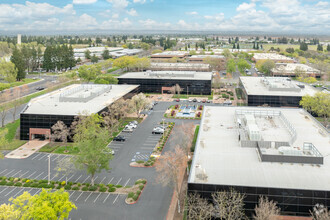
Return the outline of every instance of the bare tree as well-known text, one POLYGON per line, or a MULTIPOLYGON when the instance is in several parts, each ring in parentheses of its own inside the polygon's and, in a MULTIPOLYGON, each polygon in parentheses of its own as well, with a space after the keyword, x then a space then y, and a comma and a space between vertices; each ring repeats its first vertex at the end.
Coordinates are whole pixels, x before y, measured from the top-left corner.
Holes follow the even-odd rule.
POLYGON ((51 127, 51 128, 53 132, 51 136, 51 138, 53 141, 57 140, 61 140, 64 144, 67 143, 68 137, 70 133, 70 131, 68 127, 61 121, 58 121, 58 122, 51 127))
POLYGON ((68 176, 71 174, 75 173, 77 170, 74 164, 71 160, 71 157, 68 157, 57 161, 57 164, 55 168, 56 172, 55 176, 61 175, 65 176, 66 180, 66 185, 68 181, 68 176))
POLYGON ((178 85, 180 84, 176 84, 175 87, 175 91, 179 96, 182 90, 182 88, 178 85))
POLYGON ((4 127, 5 123, 5 119, 7 114, 7 111, 5 106, 0 106, 0 111, 1 123, 1 127, 4 127))
POLYGON ((313 212, 311 212, 311 214, 313 218, 313 220, 329 220, 330 218, 330 213, 328 209, 322 204, 316 204, 313 208, 313 212))
POLYGON ((192 220, 198 219, 201 220, 212 219, 212 213, 214 212, 214 208, 212 204, 209 203, 205 198, 201 198, 199 194, 193 193, 189 193, 187 199, 187 206, 186 204, 187 212, 187 219, 192 220))
POLYGON ((245 197, 244 195, 231 189, 230 191, 219 191, 212 194, 213 201, 214 201, 216 217, 220 219, 244 219, 246 218, 243 207, 244 207, 244 203, 243 201, 245 197))
POLYGON ((255 208, 255 216, 252 217, 256 220, 276 220, 278 215, 280 215, 280 209, 281 208, 277 207, 276 202, 272 201, 273 200, 269 201, 267 197, 260 196, 258 204, 255 208))
POLYGON ((155 167, 157 172, 157 177, 156 182, 161 183, 165 186, 167 185, 173 187, 175 191, 177 196, 178 207, 178 211, 180 214, 180 203, 179 199, 180 189, 180 183, 179 178, 182 171, 185 167, 187 164, 187 157, 184 151, 178 146, 177 147, 176 145, 174 153, 173 151, 167 152, 159 158, 158 162, 157 162, 155 167))
POLYGON ((178 125, 176 130, 173 136, 174 139, 176 139, 176 143, 182 148, 184 152, 189 153, 189 150, 191 146, 194 135, 194 131, 195 125, 191 122, 187 123, 183 123, 180 125, 178 125))
POLYGON ((145 109, 149 106, 151 102, 150 101, 143 93, 139 93, 138 95, 133 96, 130 102, 131 105, 133 110, 136 112, 138 118, 140 118, 140 112, 145 109))

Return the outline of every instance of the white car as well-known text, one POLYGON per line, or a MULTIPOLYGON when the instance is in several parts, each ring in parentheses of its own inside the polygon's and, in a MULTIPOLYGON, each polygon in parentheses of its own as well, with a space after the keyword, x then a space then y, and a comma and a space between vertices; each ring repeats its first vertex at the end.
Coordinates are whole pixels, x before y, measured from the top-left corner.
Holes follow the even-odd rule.
POLYGON ((125 126, 125 130, 127 128, 134 129, 138 126, 134 124, 129 124, 125 126))
POLYGON ((164 129, 159 127, 155 127, 152 132, 152 134, 163 134, 164 133, 164 129))
POLYGON ((128 128, 125 127, 123 131, 124 132, 129 132, 129 133, 133 132, 133 128, 127 127, 128 128))
POLYGON ((129 124, 133 124, 137 125, 139 123, 136 121, 132 121, 130 122, 129 123, 129 124))

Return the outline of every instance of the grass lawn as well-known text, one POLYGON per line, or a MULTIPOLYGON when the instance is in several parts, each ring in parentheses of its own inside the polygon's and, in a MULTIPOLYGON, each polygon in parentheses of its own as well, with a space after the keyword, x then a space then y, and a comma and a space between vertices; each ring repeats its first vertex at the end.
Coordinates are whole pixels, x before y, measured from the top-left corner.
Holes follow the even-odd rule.
POLYGON ((79 153, 79 148, 74 146, 73 145, 73 144, 65 146, 60 146, 55 149, 53 153, 62 154, 72 154, 74 155, 79 153))
POLYGON ((191 151, 192 152, 194 152, 197 139, 200 126, 198 124, 195 129, 194 137, 192 142, 191 151))
POLYGON ((17 139, 15 139, 16 132, 20 125, 20 121, 19 119, 15 121, 15 122, 7 124, 5 127, 0 128, 0 130, 8 129, 8 132, 5 137, 8 142, 8 145, 5 147, 1 149, 3 150, 13 150, 21 146, 26 143, 26 141, 22 141, 17 139))
MULTIPOLYGON (((283 44, 263 44, 263 47, 265 51, 271 50, 269 49, 272 47, 274 47, 275 49, 280 47, 281 51, 285 51, 286 48, 290 48, 299 49, 300 47, 300 45, 283 44)), ((308 49, 311 50, 312 50, 316 51, 317 47, 317 45, 308 45, 308 49)))
POLYGON ((26 84, 33 82, 39 81, 41 79, 36 79, 27 78, 23 79, 23 80, 11 83, 10 84, 11 88, 12 87, 18 86, 26 84))

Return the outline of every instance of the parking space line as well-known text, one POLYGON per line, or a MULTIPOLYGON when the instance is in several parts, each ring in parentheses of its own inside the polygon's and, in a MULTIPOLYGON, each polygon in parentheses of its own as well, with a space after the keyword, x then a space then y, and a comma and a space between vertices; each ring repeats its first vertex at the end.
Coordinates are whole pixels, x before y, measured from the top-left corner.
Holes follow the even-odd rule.
POLYGON ((37 172, 35 171, 26 178, 29 178, 37 172))
POLYGON ((77 197, 75 201, 79 201, 78 200, 83 193, 82 191, 81 194, 77 197))
POLYGON ((40 178, 43 179, 48 179, 48 173, 44 178, 40 178))
POLYGON ((99 194, 93 202, 95 203, 96 201, 102 193, 99 193, 99 194))
POLYGON ((68 158, 68 155, 65 155, 60 161, 64 160, 67 156, 68 158))
POLYGON ((110 184, 114 178, 113 176, 112 178, 109 182, 108 184, 110 184))
POLYGON ((30 171, 26 171, 26 172, 20 175, 22 177, 28 173, 30 171))
POLYGON ((33 196, 40 192, 42 189, 38 189, 33 195, 33 196))
POLYGON ((94 179, 94 183, 98 177, 97 175, 96 178, 94 179))
POLYGON ((57 175, 54 175, 50 180, 52 181, 56 176, 57 178, 57 175))
POLYGON ((60 158, 60 155, 58 155, 51 161, 54 161, 58 159, 59 156, 60 158))
POLYGON ((100 182, 101 184, 104 180, 105 178, 106 180, 106 177, 104 177, 100 182))
POLYGON ((113 205, 115 203, 118 198, 120 194, 119 193, 113 202, 113 205))
POLYGON ((104 204, 110 195, 110 193, 108 193, 108 194, 104 200, 103 202, 104 204))
POLYGON ((1 172, 0 171, 0 175, 8 170, 6 169, 1 172))
POLYGON ((80 175, 77 180, 73 181, 75 182, 79 182, 77 181, 83 176, 81 175, 80 175))
POLYGON ((67 179, 68 182, 75 174, 72 175, 72 176, 67 179))
POLYGON ((45 172, 40 173, 39 175, 34 178, 35 179, 36 179, 44 173, 45 172))
POLYGON ((91 192, 85 200, 85 202, 86 202, 88 198, 89 198, 92 193, 93 195, 93 192, 91 192))
POLYGON ((46 156, 48 155, 46 153, 41 157, 37 159, 40 160, 46 156))
POLYGON ((7 187, 1 191, 0 190, 0 194, 7 189, 9 188, 7 187))
POLYGON ((124 187, 126 187, 126 186, 130 180, 130 177, 125 184, 124 187))
POLYGON ((116 185, 118 185, 122 179, 123 178, 120 178, 116 185))
POLYGON ((61 181, 65 176, 64 175, 57 181, 61 181))
POLYGON ((23 188, 17 192, 13 197, 12 195, 13 198, 17 196, 20 192, 24 190, 24 188, 23 188))
POLYGON ((8 177, 9 174, 15 171, 15 169, 11 171, 5 175, 3 175, 8 177))
POLYGON ((16 188, 14 188, 6 194, 5 197, 9 195, 12 191, 16 190, 16 188))
POLYGON ((32 160, 36 159, 40 154, 41 153, 36 153, 37 155, 30 159, 32 160))
POLYGON ((70 199, 71 197, 76 191, 73 191, 69 196, 70 199))
POLYGON ((82 182, 85 183, 86 182, 89 177, 90 179, 90 176, 89 176, 82 182))

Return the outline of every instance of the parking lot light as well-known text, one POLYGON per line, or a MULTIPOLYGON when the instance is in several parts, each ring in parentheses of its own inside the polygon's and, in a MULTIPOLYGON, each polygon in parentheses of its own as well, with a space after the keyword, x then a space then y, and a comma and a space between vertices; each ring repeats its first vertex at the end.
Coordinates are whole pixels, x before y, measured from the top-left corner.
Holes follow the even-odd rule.
POLYGON ((48 157, 48 186, 50 183, 50 160, 51 154, 49 154, 48 157))

